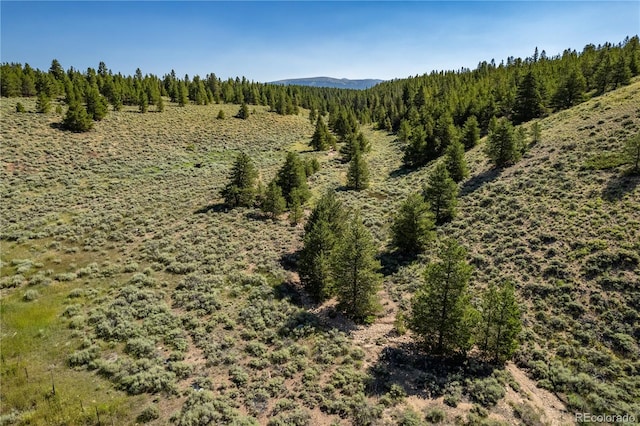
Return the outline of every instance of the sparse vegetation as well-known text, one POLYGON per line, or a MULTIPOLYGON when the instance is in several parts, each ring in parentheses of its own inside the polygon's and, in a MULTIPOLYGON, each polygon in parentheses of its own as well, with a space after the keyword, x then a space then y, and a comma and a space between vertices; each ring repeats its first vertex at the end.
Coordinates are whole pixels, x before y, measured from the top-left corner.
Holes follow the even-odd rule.
MULTIPOLYGON (((66 94, 71 102, 63 125, 72 131, 95 130, 82 134, 58 131, 55 115, 13 113, 17 100, 0 98, 3 169, 0 237, 3 422, 71 424, 157 422, 169 419, 174 424, 312 424, 316 420, 360 424, 391 421, 401 424, 518 422, 541 425, 552 408, 517 403, 507 386, 523 396, 536 387, 521 388, 508 369, 522 369, 569 410, 632 412, 638 411, 638 301, 635 287, 640 273, 638 205, 638 180, 624 143, 637 140, 639 82, 633 77, 627 86, 593 99, 593 85, 579 95, 557 95, 558 107, 571 102, 574 108, 542 117, 552 109, 529 112, 523 102, 520 119, 537 116, 529 150, 497 171, 484 153, 490 138, 477 139, 489 128, 484 103, 471 116, 429 117, 426 87, 407 85, 406 124, 425 119, 426 126, 402 125, 398 115, 381 103, 371 125, 354 126, 350 110, 316 107, 338 138, 341 154, 307 150, 316 122, 285 90, 262 106, 237 97, 235 87, 252 88, 251 83, 167 79, 167 83, 140 76, 151 113, 139 114, 138 92, 117 89, 118 79, 100 76, 99 95, 115 107, 98 122, 88 116, 86 93, 65 93, 65 72, 52 64, 52 104, 61 105, 66 94), (362 150, 371 166, 367 189, 342 191, 349 166, 344 160, 362 150), (443 159, 431 161, 448 151, 465 160, 470 176, 454 183, 443 159), (228 178, 243 152, 255 167, 249 180, 228 178), (235 115, 243 101, 256 109, 247 120, 215 119, 235 115), (443 281, 458 293, 451 303, 437 305, 443 281), (396 130, 425 157, 415 157, 387 131, 396 130), (450 194, 433 214, 439 226, 434 232, 427 206, 440 205, 436 193, 450 194), (347 212, 359 211, 359 219, 345 226, 347 212), (260 209, 280 220, 288 206, 290 222, 269 219, 260 209), (418 352, 408 343, 417 337, 424 340, 418 352), (170 100, 157 115, 162 92, 170 100), (390 246, 412 256, 400 257, 390 246), (454 145, 459 138, 467 152, 454 145)), ((37 111, 35 93, 18 101, 29 111, 37 111)), ((606 91, 626 83, 623 71, 617 80, 604 81, 606 91)), ((526 122, 512 131, 516 136, 533 127, 526 122)))

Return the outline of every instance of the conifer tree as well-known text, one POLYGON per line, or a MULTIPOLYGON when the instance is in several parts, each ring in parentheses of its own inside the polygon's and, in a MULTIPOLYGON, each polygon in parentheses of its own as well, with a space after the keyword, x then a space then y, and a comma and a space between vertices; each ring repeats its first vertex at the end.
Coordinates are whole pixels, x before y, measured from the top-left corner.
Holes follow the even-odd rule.
POLYGON ((424 283, 415 295, 411 303, 411 315, 409 321, 409 326, 421 339, 425 348, 438 354, 449 355, 460 352, 464 353, 471 348, 473 331, 477 316, 470 304, 470 297, 468 291, 468 284, 472 269, 465 261, 466 251, 453 240, 446 240, 439 254, 439 260, 428 265, 424 275, 424 283))
POLYGON ((93 120, 98 121, 102 120, 107 114, 108 110, 108 104, 106 99, 100 94, 98 89, 95 84, 88 89, 85 97, 86 103, 86 110, 89 115, 93 120))
POLYGON ((340 151, 343 157, 341 161, 347 162, 351 161, 353 154, 357 151, 362 153, 366 153, 370 151, 371 147, 369 142, 366 138, 362 132, 349 134, 345 139, 345 144, 340 151))
POLYGON ((85 132, 89 130, 93 127, 93 123, 85 108, 77 101, 73 101, 69 106, 63 121, 63 128, 75 132, 85 132))
POLYGON ((303 216, 303 212, 301 204, 299 198, 296 193, 294 193, 291 204, 289 214, 289 220, 292 225, 296 225, 302 220, 303 216))
POLYGON ((500 168, 516 162, 520 159, 520 153, 518 145, 518 139, 515 131, 511 123, 505 117, 498 120, 492 120, 487 140, 486 153, 490 160, 496 167, 500 168))
POLYGON ((376 293, 380 289, 382 278, 378 271, 381 267, 379 262, 375 259, 376 251, 373 239, 357 213, 354 218, 348 223, 343 237, 339 239, 332 252, 331 259, 333 283, 338 301, 338 307, 349 317, 358 322, 367 322, 380 308, 376 293))
POLYGON ((156 104, 156 112, 163 112, 165 108, 163 97, 161 95, 157 97, 156 104))
POLYGON ((177 85, 177 89, 176 93, 177 97, 178 105, 182 107, 185 106, 188 102, 188 91, 183 81, 178 81, 177 85))
POLYGON ((255 200, 256 192, 256 183, 258 175, 257 171, 250 157, 244 153, 240 153, 237 157, 232 170, 231 179, 222 192, 226 204, 231 207, 235 207, 239 206, 248 207, 252 206, 255 200))
POLYGON ((338 238, 343 234, 346 223, 346 212, 333 191, 328 191, 320 199, 312 211, 305 225, 305 233, 303 239, 304 244, 300 254, 298 265, 301 281, 308 293, 317 301, 324 300, 332 294, 330 255, 338 238))
POLYGON ((470 175, 464 155, 464 145, 459 141, 454 139, 447 148, 445 154, 445 163, 450 176, 455 182, 460 182, 470 175))
POLYGON ((250 114, 249 111, 247 104, 243 102, 238 112, 235 117, 237 118, 244 119, 248 119, 250 114))
POLYGON ((583 101, 585 97, 586 85, 586 81, 582 73, 578 67, 573 67, 569 73, 563 78, 552 98, 552 105, 557 110, 567 109, 583 101))
POLYGON ((410 123, 406 120, 401 120, 400 125, 398 132, 398 138, 400 142, 404 143, 408 143, 411 137, 411 127, 410 123))
POLYGON ((452 219, 455 215, 455 210, 457 203, 458 187, 449 174, 446 166, 443 161, 439 161, 431 172, 423 189, 423 195, 433 212, 436 224, 441 224, 452 219))
POLYGON ((148 108, 149 102, 147 94, 145 91, 141 90, 138 95, 138 102, 139 112, 144 113, 148 112, 148 108))
POLYGON ((491 284, 483 296, 482 305, 482 310, 479 323, 478 338, 479 347, 485 354, 492 357, 495 361, 504 362, 512 357, 518 344, 517 337, 521 329, 520 311, 515 296, 515 289, 512 282, 508 281, 498 290, 495 285, 491 284))
POLYGON ((265 212, 270 214, 274 219, 285 211, 286 207, 286 201, 282 194, 282 190, 273 179, 267 187, 264 195, 264 199, 262 205, 262 210, 265 212))
POLYGON ((542 139, 541 132, 541 127, 540 123, 537 121, 532 124, 531 129, 531 133, 532 139, 531 144, 533 145, 538 144, 541 140, 542 139))
POLYGON ((462 131, 462 135, 461 140, 466 150, 473 148, 478 142, 480 138, 480 131, 477 119, 474 115, 470 115, 467 119, 464 124, 462 131))
POLYGON ((514 110, 516 122, 518 123, 525 122, 543 115, 545 111, 544 100, 541 91, 541 86, 537 78, 531 70, 525 76, 518 87, 518 91, 515 100, 514 110))
POLYGON ((632 75, 630 68, 625 58, 625 55, 621 52, 619 55, 613 68, 612 82, 614 85, 614 87, 617 87, 629 84, 631 79, 632 75))
POLYGON ((331 135, 327 126, 321 116, 318 116, 316 123, 316 127, 310 143, 310 145, 314 150, 319 151, 327 151, 330 147, 335 146, 335 138, 331 135))
POLYGON ((434 216, 421 194, 416 193, 410 195, 402 204, 394 221, 391 227, 393 245, 405 254, 414 255, 425 250, 427 244, 434 240, 434 216))
POLYGON ((306 180, 306 174, 304 166, 297 153, 293 152, 288 152, 285 162, 278 172, 276 179, 277 184, 282 189, 282 193, 288 205, 291 205, 293 200, 292 196, 295 191, 301 203, 303 203, 309 198, 310 194, 306 180))
POLYGON ((356 150, 351 159, 347 174, 347 187, 359 191, 368 187, 369 183, 369 172, 367 164, 363 156, 359 150, 356 150))
POLYGON ((403 156, 403 162, 405 166, 412 168, 418 167, 424 165, 428 160, 426 159, 427 143, 427 134, 422 126, 418 126, 414 128, 413 127, 409 143, 405 146, 403 156))
POLYGON ((42 93, 40 93, 37 98, 36 103, 36 112, 41 113, 48 113, 50 110, 51 106, 50 99, 46 94, 42 93))

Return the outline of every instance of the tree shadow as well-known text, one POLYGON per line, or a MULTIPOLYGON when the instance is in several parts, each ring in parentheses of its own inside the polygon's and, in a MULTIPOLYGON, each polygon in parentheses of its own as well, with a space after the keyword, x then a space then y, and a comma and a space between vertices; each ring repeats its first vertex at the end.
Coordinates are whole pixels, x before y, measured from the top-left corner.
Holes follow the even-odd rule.
POLYGON ((280 265, 286 270, 292 272, 297 271, 297 266, 299 258, 300 252, 299 250, 297 251, 282 254, 279 260, 280 265))
POLYGON ((222 212, 228 212, 229 208, 226 204, 222 203, 214 203, 216 204, 211 204, 203 207, 195 211, 194 214, 205 214, 211 212, 221 213, 222 212))
POLYGON ((62 122, 53 122, 48 125, 53 129, 58 130, 65 130, 62 122))
POLYGON ((493 168, 472 177, 463 183, 460 192, 460 196, 465 196, 476 191, 478 189, 484 185, 498 178, 502 173, 503 169, 499 168, 493 168))
POLYGON ((619 174, 611 177, 602 191, 602 198, 610 202, 615 202, 621 200, 627 193, 631 193, 640 183, 640 175, 634 175, 629 172, 619 174))
POLYGON ((418 255, 412 255, 403 253, 397 250, 390 249, 380 253, 377 257, 380 262, 382 267, 380 272, 385 276, 391 276, 398 272, 401 268, 410 264, 418 258, 418 255))
POLYGON ((415 342, 405 342, 396 347, 386 347, 381 353, 378 359, 369 369, 372 378, 367 389, 368 394, 380 396, 388 392, 393 385, 401 386, 407 395, 418 396, 424 398, 437 398, 449 393, 455 392, 456 387, 459 393, 467 379, 485 378, 491 376, 496 369, 503 369, 503 366, 472 357, 441 357, 425 354, 415 342))
POLYGON ((393 179, 399 178, 407 175, 417 170, 416 168, 411 168, 404 166, 400 166, 400 167, 394 170, 389 173, 389 177, 393 179))

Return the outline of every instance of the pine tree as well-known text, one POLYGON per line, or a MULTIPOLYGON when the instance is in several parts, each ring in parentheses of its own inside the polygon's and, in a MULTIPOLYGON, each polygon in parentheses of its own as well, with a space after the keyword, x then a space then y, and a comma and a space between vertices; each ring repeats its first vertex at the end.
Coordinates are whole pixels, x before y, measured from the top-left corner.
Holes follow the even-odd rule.
POLYGON ((149 102, 147 94, 145 91, 140 91, 138 95, 138 102, 139 112, 144 113, 148 112, 148 108, 149 102))
POLYGON ((156 102, 156 112, 163 112, 165 108, 165 106, 164 101, 162 96, 158 96, 156 102))
POLYGON ((310 145, 314 150, 319 151, 327 151, 330 147, 335 146, 335 138, 331 135, 327 126, 321 116, 318 116, 316 123, 316 127, 310 143, 310 145))
POLYGON ((532 124, 531 129, 531 133, 532 139, 531 144, 533 145, 537 144, 542 140, 541 131, 541 127, 540 123, 537 121, 532 124))
POLYGON ((363 156, 359 150, 356 150, 350 161, 347 176, 347 187, 359 191, 368 187, 369 183, 369 172, 367 164, 363 156))
POLYGON ((525 76, 519 86, 515 101, 514 109, 515 117, 517 123, 529 121, 530 120, 542 116, 545 112, 544 100, 541 91, 541 86, 533 72, 534 71, 529 71, 525 76))
POLYGON ((303 212, 300 201, 298 196, 294 192, 294 196, 292 198, 292 203, 290 207, 289 216, 289 220, 291 225, 296 225, 302 220, 303 216, 303 212))
POLYGON ((561 110, 569 108, 583 101, 585 97, 586 85, 586 81, 582 73, 578 67, 573 67, 571 70, 561 82, 552 98, 552 104, 555 110, 561 110))
POLYGON ((248 119, 250 114, 249 111, 247 104, 243 102, 238 112, 235 117, 237 118, 244 119, 248 119))
POLYGON ((477 145, 480 138, 480 131, 477 118, 473 114, 467 118, 464 124, 462 131, 462 135, 461 140, 464 146, 467 150, 472 148, 477 145))
POLYGON ((37 98, 36 103, 36 112, 39 113, 48 113, 50 110, 51 106, 50 99, 46 94, 42 93, 40 93, 37 98))
POLYGON ((496 121, 492 120, 486 146, 486 153, 490 160, 495 166, 500 168, 516 162, 520 159, 520 152, 518 148, 518 139, 512 124, 506 118, 502 118, 496 121))
POLYGON ((265 212, 270 214, 274 219, 285 211, 286 207, 286 201, 282 194, 282 190, 275 181, 271 181, 267 187, 264 195, 264 199, 262 205, 262 210, 265 212))
POLYGON ((237 157, 233 167, 230 181, 224 189, 221 194, 224 198, 227 205, 233 208, 239 206, 248 207, 252 206, 255 200, 256 192, 256 183, 258 175, 257 171, 250 157, 244 153, 240 153, 237 157))
POLYGON ((618 57, 614 65, 612 79, 612 83, 614 84, 614 88, 617 87, 630 84, 630 80, 632 75, 629 65, 625 59, 625 55, 621 52, 618 57))
POLYGON ((371 149, 370 142, 366 138, 362 132, 352 133, 345 138, 345 145, 341 148, 340 152, 342 155, 342 161, 347 162, 351 161, 353 154, 357 151, 363 153, 368 153, 371 149))
POLYGON ((375 258, 376 252, 373 239, 357 214, 348 224, 344 236, 338 240, 331 254, 331 259, 333 283, 338 301, 338 307, 349 317, 358 322, 364 322, 369 321, 371 316, 377 312, 380 308, 376 294, 381 286, 382 277, 377 271, 381 268, 380 264, 375 258))
POLYGON ((512 282, 508 281, 499 290, 494 285, 490 285, 483 298, 479 326, 478 340, 480 344, 480 349, 486 354, 492 357, 495 361, 504 362, 512 357, 518 345, 517 337, 521 330, 520 311, 515 296, 515 289, 512 282))
POLYGON ((428 161, 426 157, 427 145, 427 134, 422 126, 416 126, 412 131, 409 143, 404 147, 403 160, 404 165, 411 168, 415 168, 424 165, 428 161))
POLYGON ((63 128, 75 132, 85 132, 89 130, 94 126, 91 118, 84 107, 79 102, 75 101, 69 105, 66 115, 63 120, 63 128))
POLYGON ((426 348, 438 354, 450 355, 459 352, 465 353, 471 348, 473 329, 476 319, 476 315, 469 302, 468 284, 472 269, 465 261, 466 251, 453 240, 446 240, 439 256, 439 260, 427 266, 424 276, 424 283, 412 299, 409 326, 421 339, 426 348))
POLYGON ((408 143, 411 137, 412 132, 410 123, 406 120, 401 120, 400 125, 398 132, 398 138, 400 142, 404 143, 408 143))
POLYGON ((300 253, 298 266, 301 281, 308 293, 317 301, 322 301, 332 294, 330 255, 338 238, 343 234, 346 223, 346 212, 333 191, 329 191, 320 199, 310 215, 305 226, 305 233, 303 239, 303 247, 300 253))
POLYGON ((416 193, 411 195, 403 202, 391 227, 393 245, 402 252, 410 255, 414 255, 425 250, 428 243, 434 240, 434 217, 422 195, 416 193))
POLYGON ((185 106, 188 102, 188 91, 183 81, 178 81, 177 86, 177 97, 178 105, 182 107, 185 106))
POLYGON ((282 190, 282 194, 289 206, 293 200, 292 195, 295 191, 301 203, 303 203, 309 198, 310 194, 306 180, 306 175, 304 166, 297 153, 293 152, 288 152, 285 162, 279 171, 278 170, 276 181, 282 190))
POLYGON ((85 97, 86 103, 86 110, 89 115, 93 120, 98 121, 102 120, 107 114, 108 110, 108 104, 106 99, 100 94, 98 89, 95 84, 88 89, 85 97))
POLYGON ((439 161, 431 172, 423 189, 423 194, 425 199, 429 204, 434 215, 436 224, 441 224, 452 219, 455 215, 455 209, 457 204, 458 186, 449 175, 444 161, 439 161))
POLYGON ((459 141, 454 139, 447 148, 445 154, 445 163, 450 176, 455 182, 460 182, 470 175, 464 155, 464 145, 459 141))

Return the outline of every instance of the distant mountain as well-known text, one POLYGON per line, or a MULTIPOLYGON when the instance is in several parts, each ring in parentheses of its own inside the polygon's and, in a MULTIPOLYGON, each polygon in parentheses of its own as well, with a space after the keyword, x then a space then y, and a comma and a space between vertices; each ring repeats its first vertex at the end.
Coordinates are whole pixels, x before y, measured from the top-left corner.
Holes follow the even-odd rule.
POLYGON ((356 89, 360 90, 369 88, 383 81, 378 79, 363 79, 359 80, 339 79, 328 77, 313 77, 311 78, 304 78, 280 80, 271 82, 271 84, 290 85, 297 85, 318 87, 342 88, 347 89, 356 89))

